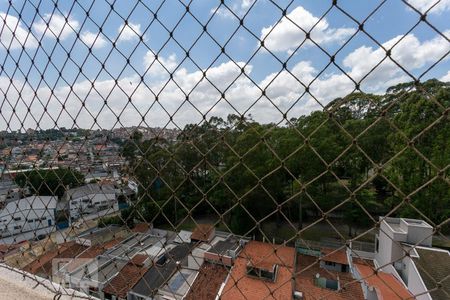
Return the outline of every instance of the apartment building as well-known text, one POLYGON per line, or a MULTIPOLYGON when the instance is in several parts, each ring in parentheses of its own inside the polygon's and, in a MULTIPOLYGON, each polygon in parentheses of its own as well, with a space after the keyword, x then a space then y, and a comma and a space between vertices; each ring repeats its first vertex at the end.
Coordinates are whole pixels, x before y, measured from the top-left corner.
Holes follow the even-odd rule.
POLYGON ((26 232, 30 232, 45 228, 49 228, 50 232, 54 230, 55 220, 55 213, 57 202, 56 197, 50 196, 31 196, 28 197, 8 202, 0 212, 0 233, 2 237, 14 235, 26 232))

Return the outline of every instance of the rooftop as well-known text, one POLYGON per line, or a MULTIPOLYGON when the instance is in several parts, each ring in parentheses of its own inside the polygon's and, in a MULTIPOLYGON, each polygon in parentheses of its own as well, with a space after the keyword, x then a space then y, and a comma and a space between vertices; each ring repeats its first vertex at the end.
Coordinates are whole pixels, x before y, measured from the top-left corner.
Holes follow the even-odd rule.
POLYGON ((240 242, 238 238, 234 236, 230 236, 225 240, 220 240, 209 249, 208 252, 220 255, 227 255, 228 250, 235 250, 240 247, 240 242))
POLYGON ((297 263, 296 285, 295 290, 302 292, 305 300, 314 299, 349 300, 347 299, 360 300, 364 299, 362 288, 360 283, 354 279, 350 273, 331 271, 320 267, 319 258, 308 255, 298 254, 297 263), (316 285, 315 280, 318 273, 320 278, 323 278, 330 280, 337 281, 339 278, 339 283, 342 289, 335 290, 328 288, 324 288, 316 285))
POLYGON ((172 298, 179 299, 184 299, 184 297, 189 291, 198 273, 199 272, 189 269, 183 268, 175 272, 173 276, 169 279, 167 283, 162 286, 159 291, 159 294, 168 296, 172 298))
POLYGON ((67 242, 62 244, 58 246, 58 248, 48 251, 47 251, 27 265, 22 269, 26 271, 30 273, 35 274, 44 270, 44 265, 51 261, 67 249, 71 247, 76 243, 72 241, 73 242, 67 242))
POLYGON ((244 248, 236 260, 221 295, 221 299, 273 299, 290 299, 293 291, 292 278, 294 263, 295 252, 294 248, 255 241, 250 241, 244 248), (253 277, 247 276, 247 266, 250 262, 253 265, 261 264, 263 261, 265 265, 278 265, 278 271, 274 282, 264 280, 253 277))
POLYGON ((67 190, 64 196, 67 198, 73 199, 86 196, 92 194, 102 193, 105 194, 115 194, 115 188, 112 184, 101 185, 94 183, 92 184, 88 184, 78 187, 67 190))
POLYGON ((450 255, 449 251, 434 248, 416 247, 415 249, 419 257, 413 257, 414 262, 427 289, 430 290, 437 288, 437 283, 440 283, 440 288, 429 293, 434 300, 449 299, 450 293, 450 255))
POLYGON ((106 286, 102 291, 108 294, 115 295, 119 298, 126 298, 128 292, 142 277, 148 270, 148 268, 136 265, 136 264, 130 262, 124 266, 120 271, 106 286))
POLYGON ((377 295, 379 299, 385 299, 397 300, 412 298, 414 297, 401 282, 391 274, 379 271, 375 273, 372 267, 364 264, 355 264, 356 267, 362 278, 367 284, 369 286, 375 288, 377 295))
POLYGON ((197 225, 193 232, 192 231, 191 240, 193 240, 207 242, 209 241, 212 233, 213 233, 215 229, 213 225, 211 224, 197 224, 197 225))
POLYGON ((321 260, 326 261, 333 262, 345 265, 348 265, 349 263, 347 259, 346 251, 342 249, 340 250, 326 248, 322 248, 321 252, 322 256, 321 255, 321 260))
POLYGON ((192 285, 190 290, 185 299, 186 300, 205 300, 214 299, 219 291, 220 287, 225 280, 228 273, 228 269, 221 265, 205 262, 200 269, 195 281, 192 285))
POLYGON ((170 279, 176 270, 179 262, 185 259, 191 251, 192 245, 185 243, 177 246, 165 254, 163 259, 160 259, 157 263, 152 266, 132 289, 132 292, 136 294, 146 296, 155 295, 160 287, 166 282, 170 279))
POLYGON ((134 232, 145 233, 151 229, 151 226, 147 223, 138 223, 133 227, 131 231, 134 232))

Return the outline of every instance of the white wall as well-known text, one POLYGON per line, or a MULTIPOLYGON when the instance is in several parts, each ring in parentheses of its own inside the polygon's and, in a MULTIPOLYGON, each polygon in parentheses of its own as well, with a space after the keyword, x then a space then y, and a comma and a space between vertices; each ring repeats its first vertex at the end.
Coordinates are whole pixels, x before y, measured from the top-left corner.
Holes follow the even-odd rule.
POLYGON ((43 228, 55 226, 55 220, 56 198, 47 196, 32 196, 29 197, 10 202, 0 211, 0 232, 3 236, 7 236, 30 231, 34 231, 43 228))
MULTIPOLYGON (((406 267, 405 270, 407 273, 408 282, 407 284, 408 288, 413 295, 415 295, 423 293, 428 290, 423 282, 415 265, 413 260, 409 257, 406 257, 403 261, 406 267)), ((432 299, 429 294, 424 294, 419 296, 415 297, 415 299, 420 300, 432 300, 432 299)))
POLYGON ((106 209, 112 205, 117 204, 116 196, 114 194, 94 193, 96 194, 91 194, 81 197, 73 199, 69 201, 69 208, 70 214, 73 219, 76 219, 80 217, 80 213, 85 214, 94 213, 100 210, 106 209))

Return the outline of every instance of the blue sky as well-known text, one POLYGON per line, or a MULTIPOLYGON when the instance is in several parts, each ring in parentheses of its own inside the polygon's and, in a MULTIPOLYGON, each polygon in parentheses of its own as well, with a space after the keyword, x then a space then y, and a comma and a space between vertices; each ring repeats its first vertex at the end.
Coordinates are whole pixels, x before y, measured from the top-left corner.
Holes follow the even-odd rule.
POLYGON ((362 92, 380 93, 393 84, 419 78, 437 78, 450 81, 448 54, 450 50, 449 0, 443 0, 433 7, 433 1, 409 0, 410 4, 423 12, 427 11, 427 20, 435 29, 420 20, 420 15, 400 0, 387 0, 376 12, 371 14, 381 1, 338 1, 338 7, 332 6, 331 1, 302 1, 234 0, 225 2, 204 0, 130 1, 116 1, 111 11, 111 1, 58 1, 56 7, 53 1, 11 1, 0 0, 0 60, 3 67, 0 73, 0 94, 4 99, 1 109, 0 129, 65 127, 106 128, 135 125, 181 127, 188 123, 199 122, 214 115, 225 117, 228 113, 251 114, 257 121, 284 123, 283 114, 291 118, 320 109, 330 101, 353 91, 355 87, 353 80, 360 83, 362 92), (383 48, 392 50, 392 58, 408 72, 403 71, 385 55, 383 48), (363 32, 359 31, 357 23, 366 19, 363 32), (316 44, 304 38, 307 30, 316 44), (335 65, 331 64, 329 55, 335 55, 335 65), (428 68, 441 59, 431 70, 423 74, 428 68), (304 86, 309 86, 309 93, 304 94, 304 86), (259 46, 262 39, 266 48, 259 46))

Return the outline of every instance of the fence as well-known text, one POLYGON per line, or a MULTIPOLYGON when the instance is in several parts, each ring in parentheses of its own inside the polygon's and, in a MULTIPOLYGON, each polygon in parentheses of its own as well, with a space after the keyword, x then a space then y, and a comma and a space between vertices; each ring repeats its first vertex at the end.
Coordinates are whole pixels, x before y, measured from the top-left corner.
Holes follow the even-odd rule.
POLYGON ((450 193, 449 59, 450 35, 448 25, 449 1, 319 1, 275 1, 271 0, 189 1, 175 0, 153 1, 37 1, 19 0, 0 3, 0 136, 1 207, 0 220, 2 271, 18 273, 58 297, 117 299, 352 299, 431 299, 450 299, 449 219, 450 193))

